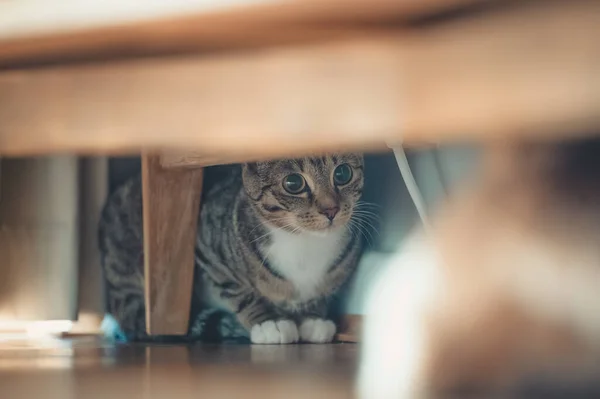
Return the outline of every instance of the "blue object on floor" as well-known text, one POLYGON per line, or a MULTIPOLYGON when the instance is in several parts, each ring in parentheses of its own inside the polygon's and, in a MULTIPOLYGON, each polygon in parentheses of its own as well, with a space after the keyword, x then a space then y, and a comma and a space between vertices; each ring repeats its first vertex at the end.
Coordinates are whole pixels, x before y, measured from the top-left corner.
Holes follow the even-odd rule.
POLYGON ((101 324, 100 328, 105 338, 106 339, 113 342, 120 342, 124 343, 129 341, 128 340, 125 334, 120 327, 119 324, 113 316, 109 314, 105 314, 104 318, 101 324))

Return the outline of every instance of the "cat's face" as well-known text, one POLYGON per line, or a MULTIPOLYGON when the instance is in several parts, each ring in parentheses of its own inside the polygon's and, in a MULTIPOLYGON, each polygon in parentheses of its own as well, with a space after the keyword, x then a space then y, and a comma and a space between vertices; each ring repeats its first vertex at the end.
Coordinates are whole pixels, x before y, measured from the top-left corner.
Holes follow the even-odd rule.
POLYGON ((338 154, 325 156, 251 163, 243 165, 243 181, 246 192, 260 214, 274 226, 295 232, 324 232, 346 225, 351 218, 354 208, 362 193, 363 185, 363 158, 361 154, 338 154))

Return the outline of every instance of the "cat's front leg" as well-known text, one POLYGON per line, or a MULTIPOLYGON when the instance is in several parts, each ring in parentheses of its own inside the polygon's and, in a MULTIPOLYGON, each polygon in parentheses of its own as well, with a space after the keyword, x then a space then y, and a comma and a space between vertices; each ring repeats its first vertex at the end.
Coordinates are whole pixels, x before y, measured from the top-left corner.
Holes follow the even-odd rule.
POLYGON ((335 323, 327 318, 327 303, 324 301, 319 301, 310 305, 310 306, 302 315, 299 319, 299 333, 301 341, 312 343, 327 343, 332 341, 336 332, 336 327, 335 323))
POLYGON ((231 299, 239 321, 248 329, 252 343, 257 344, 287 344, 299 342, 299 334, 297 326, 295 322, 276 309, 263 298, 254 293, 247 293, 231 299))
POLYGON ((298 342, 299 336, 297 325, 292 320, 286 319, 270 319, 260 323, 254 324, 250 331, 250 337, 253 344, 289 344, 298 342))

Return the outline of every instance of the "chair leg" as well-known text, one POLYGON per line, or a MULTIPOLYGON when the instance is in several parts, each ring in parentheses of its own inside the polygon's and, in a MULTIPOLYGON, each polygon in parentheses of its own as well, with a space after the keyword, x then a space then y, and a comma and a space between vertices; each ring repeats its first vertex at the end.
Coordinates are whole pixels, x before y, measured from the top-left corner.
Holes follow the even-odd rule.
POLYGON ((159 155, 143 154, 142 159, 143 212, 144 235, 146 328, 149 335, 182 335, 187 333, 193 286, 194 258, 194 249, 197 231, 197 224, 202 188, 203 168, 162 168, 159 155))

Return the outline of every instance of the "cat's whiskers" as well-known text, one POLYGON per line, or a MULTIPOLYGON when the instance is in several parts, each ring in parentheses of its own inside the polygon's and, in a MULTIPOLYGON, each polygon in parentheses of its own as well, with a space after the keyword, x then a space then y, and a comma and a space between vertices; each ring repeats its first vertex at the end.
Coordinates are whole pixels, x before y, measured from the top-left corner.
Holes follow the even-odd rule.
POLYGON ((360 212, 362 213, 371 215, 378 218, 379 216, 379 214, 375 212, 375 210, 364 209, 366 208, 359 206, 354 205, 353 210, 355 212, 360 212))
POLYGON ((353 236, 355 236, 357 233, 354 227, 350 221, 348 223, 344 225, 344 226, 349 233, 353 236))
MULTIPOLYGON (((343 226, 353 235, 362 234, 368 241, 368 238, 362 229, 367 228, 357 221, 357 219, 371 217, 374 219, 378 219, 378 215, 372 212, 365 211, 360 209, 360 207, 363 203, 362 201, 358 201, 353 207, 349 213, 350 215, 347 221, 343 226)), ((370 226, 375 230, 376 230, 373 225, 370 226)))
POLYGON ((358 200, 353 206, 353 210, 371 213, 372 214, 377 215, 379 215, 374 212, 382 209, 380 205, 358 200))
POLYGON ((258 237, 251 241, 250 240, 250 244, 252 244, 270 236, 271 232, 270 231, 258 237))
POLYGON ((372 215, 360 213, 361 212, 357 212, 353 214, 357 216, 356 217, 355 219, 366 225, 365 227, 369 227, 375 234, 379 235, 379 232, 374 223, 378 222, 376 215, 372 215))
POLYGON ((353 214, 357 214, 370 217, 371 218, 377 220, 379 220, 380 216, 377 214, 373 212, 363 210, 359 209, 354 209, 353 212, 353 214))
POLYGON ((257 229, 262 226, 263 227, 270 227, 272 226, 268 223, 271 222, 275 222, 283 220, 288 219, 288 216, 285 216, 281 217, 268 220, 270 221, 259 220, 259 223, 253 228, 252 228, 248 234, 250 235, 251 234, 257 229))
POLYGON ((356 202, 355 207, 358 208, 369 207, 372 209, 380 209, 381 207, 381 205, 374 203, 369 202, 361 200, 360 200, 356 202))
POLYGON ((380 215, 374 212, 362 209, 359 207, 355 207, 352 214, 352 219, 357 219, 368 225, 375 233, 379 234, 379 232, 375 225, 379 223, 380 215))
POLYGON ((295 234, 303 229, 299 226, 296 226, 291 232, 291 234, 295 234))
POLYGON ((369 215, 375 218, 379 218, 379 214, 376 213, 372 211, 367 210, 360 208, 356 208, 352 211, 355 212, 357 212, 362 214, 369 215))
POLYGON ((252 244, 263 239, 264 238, 268 237, 271 233, 269 230, 268 232, 256 238, 251 241, 250 240, 250 244, 252 244))
POLYGON ((364 221, 359 218, 352 218, 349 224, 354 226, 357 229, 360 234, 362 234, 365 239, 369 245, 370 246, 374 245, 373 244, 374 238, 370 231, 369 227, 364 223, 364 221))
POLYGON ((351 219, 348 223, 347 226, 351 229, 352 233, 352 234, 360 236, 361 235, 367 239, 367 238, 359 227, 355 224, 354 220, 351 219))
MULTIPOLYGON (((258 241, 271 235, 272 233, 273 232, 268 229, 267 228, 268 232, 249 242, 251 243, 251 244, 258 241)), ((292 227, 295 223, 293 222, 291 222, 287 224, 280 227, 274 226, 271 228, 279 230, 284 230, 288 228, 288 227, 292 227)))

